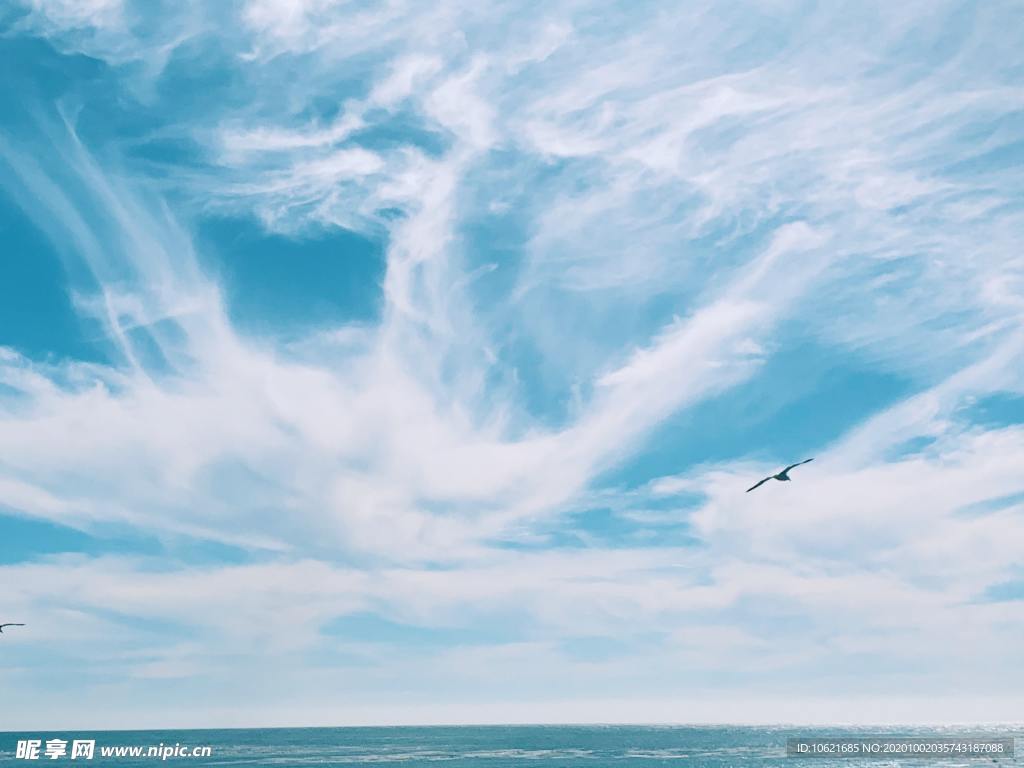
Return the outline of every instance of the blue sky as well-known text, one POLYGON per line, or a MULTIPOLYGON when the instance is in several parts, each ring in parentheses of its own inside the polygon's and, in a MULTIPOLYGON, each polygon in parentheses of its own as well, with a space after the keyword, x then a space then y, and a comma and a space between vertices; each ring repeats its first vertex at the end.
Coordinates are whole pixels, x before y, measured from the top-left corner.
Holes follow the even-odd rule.
POLYGON ((29 0, 0 13, 0 434, 0 620, 29 623, 0 642, 1 722, 6 727, 123 727, 521 721, 958 721, 1020 718, 1024 624, 1024 173, 1024 19, 1018 3, 684 3, 438 3, 246 0, 231 3, 29 0), (770 470, 812 455, 790 483, 743 491, 770 470))

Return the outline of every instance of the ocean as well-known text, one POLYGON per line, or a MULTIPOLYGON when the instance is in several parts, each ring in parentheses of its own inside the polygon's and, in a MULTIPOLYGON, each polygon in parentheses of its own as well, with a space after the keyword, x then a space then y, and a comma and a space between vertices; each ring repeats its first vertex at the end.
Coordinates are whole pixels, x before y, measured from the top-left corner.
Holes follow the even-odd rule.
POLYGON ((408 768, 443 763, 461 768, 504 768, 515 766, 562 768, 613 766, 620 768, 649 768, 660 765, 708 768, 771 766, 814 768, 870 766, 1023 766, 1022 757, 908 757, 886 753, 878 757, 787 757, 787 739, 835 739, 955 738, 1016 739, 1017 750, 1024 750, 1024 727, 864 728, 693 726, 467 726, 437 727, 329 728, 29 733, 0 733, 0 766, 69 764, 133 766, 176 765, 209 766, 380 766, 393 764, 408 768))

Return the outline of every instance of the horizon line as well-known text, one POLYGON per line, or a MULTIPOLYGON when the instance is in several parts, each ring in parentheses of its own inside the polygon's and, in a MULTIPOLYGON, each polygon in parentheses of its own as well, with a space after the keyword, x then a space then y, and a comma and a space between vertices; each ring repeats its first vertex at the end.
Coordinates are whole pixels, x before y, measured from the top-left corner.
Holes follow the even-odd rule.
POLYGON ((322 730, 424 728, 486 728, 491 727, 524 728, 742 728, 750 729, 767 728, 781 729, 804 728, 822 729, 827 728, 943 728, 1024 727, 1024 720, 1010 721, 968 721, 950 722, 928 721, 880 722, 874 723, 840 722, 819 723, 809 722, 730 722, 718 721, 691 722, 653 721, 648 722, 596 721, 558 722, 493 721, 483 722, 432 722, 325 725, 307 725, 170 727, 148 728, 135 727, 121 728, 94 728, 70 727, 0 730, 0 734, 49 733, 60 731, 84 731, 100 733, 180 732, 278 730, 322 730))

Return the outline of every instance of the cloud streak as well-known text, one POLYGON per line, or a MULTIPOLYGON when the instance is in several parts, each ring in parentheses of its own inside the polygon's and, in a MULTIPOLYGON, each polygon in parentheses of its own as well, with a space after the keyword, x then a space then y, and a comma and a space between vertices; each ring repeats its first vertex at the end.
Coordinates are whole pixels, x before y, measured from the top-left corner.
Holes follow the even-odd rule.
MULTIPOLYGON (((1018 413, 1022 314, 1016 54, 1007 7, 863 6, 842 13, 773 2, 728 12, 710 8, 437 5, 251 1, 228 8, 186 4, 161 17, 135 3, 28 2, 5 35, 46 40, 69 85, 59 95, 20 94, 18 119, 0 125, 0 181, 10 209, 42 235, 63 266, 72 311, 98 328, 104 359, 57 358, 8 341, 0 349, 0 504, 24 524, 55 523, 87 534, 81 551, 17 551, 3 569, 2 611, 32 615, 37 648, 19 645, 0 679, 16 682, 46 655, 166 686, 169 715, 210 676, 228 690, 245 690, 253 669, 274 668, 291 697, 348 712, 329 687, 348 675, 350 692, 384 701, 398 679, 423 696, 450 672, 452 717, 495 699, 559 702, 556 685, 579 686, 573 713, 619 689, 654 713, 681 690, 809 702, 818 692, 787 687, 793 669, 810 668, 842 693, 827 711, 863 713, 859 697, 883 699, 912 684, 950 702, 964 684, 993 700, 985 715, 1000 718, 1021 682, 1005 665, 1021 628, 1017 600, 991 599, 994 586, 1019 583, 1023 440, 1018 413), (380 249, 382 278, 353 277, 380 308, 370 320, 319 322, 291 336, 244 327, 233 313, 245 294, 216 260, 203 226, 226 217, 255 241, 277 235, 299 244, 353 232, 380 249), (752 499, 741 490, 792 451, 816 451, 815 469, 752 499), (90 76, 116 96, 98 106, 80 97, 90 76), (706 411, 726 414, 711 433, 686 426, 706 411), (743 420, 751 396, 765 430, 743 420), (980 415, 987 402, 1009 403, 996 419, 980 415), (938 685, 936 669, 963 668, 938 685), (866 406, 861 389, 885 390, 866 406), (85 75, 78 53, 99 64, 85 75)), ((25 711, 26 724, 54 706, 40 693, 25 711)), ((220 696, 209 711, 222 720, 231 702, 220 696)), ((127 681, 117 689, 126 701, 143 695, 127 681)))

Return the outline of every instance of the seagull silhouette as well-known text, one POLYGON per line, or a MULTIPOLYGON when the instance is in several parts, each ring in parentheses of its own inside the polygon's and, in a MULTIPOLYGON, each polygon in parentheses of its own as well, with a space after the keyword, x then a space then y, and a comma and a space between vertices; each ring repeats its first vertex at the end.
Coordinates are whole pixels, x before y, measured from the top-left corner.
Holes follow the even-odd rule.
POLYGON ((0 624, 0 634, 4 633, 3 632, 3 628, 5 627, 16 626, 25 626, 25 624, 17 623, 3 623, 5 624, 0 624))
POLYGON ((814 460, 815 459, 811 458, 806 460, 789 465, 779 473, 769 476, 761 480, 746 491, 749 492, 757 488, 771 479, 775 479, 781 481, 789 481, 792 479, 788 476, 788 472, 795 467, 802 465, 814 460))

